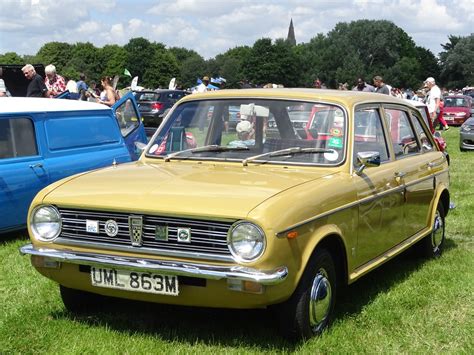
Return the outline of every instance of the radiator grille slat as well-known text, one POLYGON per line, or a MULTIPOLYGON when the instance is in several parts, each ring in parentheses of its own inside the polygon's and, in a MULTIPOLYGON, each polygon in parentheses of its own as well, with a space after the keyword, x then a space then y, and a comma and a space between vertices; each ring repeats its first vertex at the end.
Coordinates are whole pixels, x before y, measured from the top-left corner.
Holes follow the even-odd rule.
POLYGON ((60 239, 77 243, 91 244, 98 243, 102 246, 119 247, 127 247, 131 245, 129 226, 129 216, 141 216, 143 220, 142 246, 135 249, 151 250, 158 254, 160 250, 165 251, 167 256, 175 252, 181 256, 187 253, 197 253, 200 257, 205 258, 207 254, 211 260, 215 256, 232 256, 227 246, 227 234, 233 222, 210 221, 182 218, 133 214, 113 212, 63 209, 59 208, 62 220, 62 230, 60 239), (191 232, 191 243, 178 242, 178 228, 189 228, 191 232), (108 220, 113 220, 117 223, 119 230, 116 236, 110 237, 105 232, 105 225, 108 220), (159 240, 155 238, 156 227, 166 227, 168 232, 168 240, 159 240), (99 229, 98 233, 91 233, 86 231, 86 220, 98 222, 99 229))

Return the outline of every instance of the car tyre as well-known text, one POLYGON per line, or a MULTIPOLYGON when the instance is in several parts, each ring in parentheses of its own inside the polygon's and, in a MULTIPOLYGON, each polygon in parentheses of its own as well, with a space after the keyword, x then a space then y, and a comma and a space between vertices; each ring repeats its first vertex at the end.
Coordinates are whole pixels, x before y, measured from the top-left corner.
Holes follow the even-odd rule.
POLYGON ((322 249, 316 251, 311 258, 296 289, 290 299, 285 302, 277 309, 281 334, 291 340, 307 339, 320 334, 329 326, 332 320, 334 310, 336 295, 336 271, 333 258, 329 251, 322 249))
POLYGON ((69 288, 62 285, 60 285, 60 295, 65 307, 69 312, 78 314, 97 310, 102 306, 106 304, 106 297, 88 292, 69 288))
POLYGON ((432 231, 430 234, 420 241, 419 248, 420 254, 425 257, 432 258, 436 258, 441 256, 443 249, 445 241, 445 217, 444 208, 442 204, 438 203, 437 209, 435 213, 435 216, 432 227, 432 231))

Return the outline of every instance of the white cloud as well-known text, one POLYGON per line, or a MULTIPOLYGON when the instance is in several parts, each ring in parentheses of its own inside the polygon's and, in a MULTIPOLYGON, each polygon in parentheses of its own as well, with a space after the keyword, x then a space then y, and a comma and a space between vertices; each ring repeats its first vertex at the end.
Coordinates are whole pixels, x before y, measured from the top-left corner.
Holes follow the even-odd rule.
POLYGON ((150 40, 163 43, 169 47, 176 46, 195 50, 207 58, 239 45, 251 45, 261 37, 279 38, 286 37, 290 18, 293 18, 297 43, 307 42, 319 33, 327 34, 339 22, 348 22, 360 19, 385 19, 393 22, 404 30, 415 40, 416 44, 431 49, 435 54, 441 50, 440 43, 445 43, 449 34, 467 35, 473 32, 474 14, 473 0, 287 0, 231 0, 227 1, 211 0, 164 0, 153 2, 141 0, 129 1, 101 0, 1 0, 0 23, 0 53, 12 51, 22 54, 34 54, 45 43, 55 40, 72 43, 89 41, 99 47, 108 44, 124 45, 132 38, 140 36, 150 40))

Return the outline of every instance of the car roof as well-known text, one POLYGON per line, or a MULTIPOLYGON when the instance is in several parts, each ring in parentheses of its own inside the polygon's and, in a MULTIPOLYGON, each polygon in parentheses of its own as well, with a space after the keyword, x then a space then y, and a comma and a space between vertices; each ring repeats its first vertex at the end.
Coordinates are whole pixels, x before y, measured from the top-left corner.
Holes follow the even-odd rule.
POLYGON ((276 99, 299 100, 324 101, 342 104, 351 106, 357 104, 365 102, 370 103, 394 103, 407 105, 407 103, 402 99, 387 95, 375 93, 324 89, 300 88, 277 88, 273 89, 228 89, 191 94, 184 97, 181 102, 206 99, 250 98, 261 99, 276 99))
POLYGON ((102 104, 91 102, 77 100, 59 99, 37 98, 11 97, 2 97, 0 100, 0 113, 19 113, 42 112, 80 111, 97 110, 110 110, 110 107, 102 104))

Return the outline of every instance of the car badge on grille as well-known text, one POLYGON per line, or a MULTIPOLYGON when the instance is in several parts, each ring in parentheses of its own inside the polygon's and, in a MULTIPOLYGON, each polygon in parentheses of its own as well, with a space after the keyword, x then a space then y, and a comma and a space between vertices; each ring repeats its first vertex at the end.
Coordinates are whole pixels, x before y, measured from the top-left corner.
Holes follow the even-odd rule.
POLYGON ((155 240, 160 241, 167 241, 168 239, 168 228, 165 224, 164 226, 157 225, 155 229, 155 240))
POLYGON ((177 231, 177 240, 178 242, 189 243, 191 242, 191 229, 189 228, 178 228, 177 231))
POLYGON ((114 220, 107 220, 104 225, 105 233, 110 237, 114 237, 118 234, 119 228, 117 222, 114 220))
POLYGON ((130 237, 132 245, 133 246, 142 246, 142 235, 143 221, 143 217, 141 216, 129 216, 129 225, 130 237))

